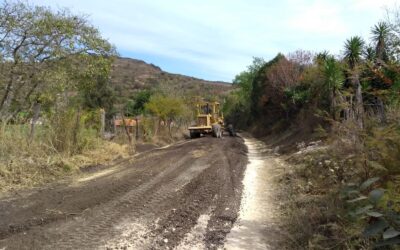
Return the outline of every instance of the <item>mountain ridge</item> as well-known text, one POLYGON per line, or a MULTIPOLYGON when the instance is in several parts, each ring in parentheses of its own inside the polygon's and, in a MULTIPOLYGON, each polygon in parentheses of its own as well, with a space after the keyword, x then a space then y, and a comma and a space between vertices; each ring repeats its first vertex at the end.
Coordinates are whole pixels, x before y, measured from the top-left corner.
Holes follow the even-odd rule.
POLYGON ((158 70, 163 73, 167 73, 168 74, 177 76, 181 76, 197 80, 206 82, 212 84, 223 84, 232 85, 232 82, 221 81, 217 80, 208 80, 201 78, 193 76, 183 74, 179 73, 174 73, 163 70, 161 67, 156 65, 152 63, 150 63, 140 59, 133 58, 121 56, 120 57, 116 57, 120 60, 130 60, 138 63, 145 64, 158 70))
POLYGON ((215 96, 219 96, 229 92, 233 87, 231 83, 220 81, 209 81, 193 77, 180 74, 171 73, 164 71, 158 66, 146 62, 138 59, 123 57, 116 57, 112 65, 111 76, 111 84, 117 95, 123 98, 130 98, 138 91, 146 89, 168 88, 173 93, 181 93, 185 95, 190 95, 215 96))

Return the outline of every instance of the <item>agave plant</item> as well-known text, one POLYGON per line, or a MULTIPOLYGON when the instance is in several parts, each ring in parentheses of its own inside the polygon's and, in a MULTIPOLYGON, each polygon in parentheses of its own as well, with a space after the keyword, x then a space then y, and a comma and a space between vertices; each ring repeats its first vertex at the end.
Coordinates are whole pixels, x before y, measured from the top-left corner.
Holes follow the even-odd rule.
MULTIPOLYGON (((387 191, 381 188, 375 188, 380 179, 381 178, 375 177, 367 180, 360 184, 352 183, 348 183, 342 191, 341 196, 342 198, 347 199, 347 203, 350 217, 356 218, 365 221, 365 227, 363 232, 363 236, 372 240, 375 241, 375 248, 377 248, 400 244, 400 215, 393 204, 391 200, 383 199, 387 191)), ((373 164, 377 164, 375 161, 373 164)))

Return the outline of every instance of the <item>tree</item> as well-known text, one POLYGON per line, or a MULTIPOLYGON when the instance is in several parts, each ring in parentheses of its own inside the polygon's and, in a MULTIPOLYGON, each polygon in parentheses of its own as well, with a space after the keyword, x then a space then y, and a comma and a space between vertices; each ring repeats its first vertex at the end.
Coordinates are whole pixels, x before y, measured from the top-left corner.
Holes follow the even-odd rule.
POLYGON ((344 47, 344 56, 345 58, 348 63, 351 70, 355 70, 361 60, 361 56, 363 51, 364 42, 362 38, 358 36, 354 36, 356 37, 351 37, 350 39, 346 40, 344 47))
POLYGON ((266 72, 267 81, 263 93, 263 102, 272 104, 277 110, 282 109, 284 110, 286 119, 289 119, 291 111, 296 109, 297 103, 301 103, 307 98, 308 94, 300 85, 300 80, 302 73, 308 63, 301 64, 301 59, 290 60, 285 57, 282 57, 275 63, 270 66, 266 72), (290 100, 287 103, 286 100, 290 100))
POLYGON ((243 100, 243 101, 247 102, 250 97, 252 90, 252 84, 256 75, 266 62, 265 63, 264 59, 258 57, 254 57, 253 60, 252 64, 248 66, 247 70, 240 73, 240 74, 236 75, 234 80, 233 81, 233 85, 240 87, 241 91, 240 90, 240 95, 243 100))
POLYGON ((145 112, 145 108, 146 104, 150 101, 150 99, 153 94, 154 93, 150 90, 143 90, 138 92, 126 103, 125 107, 125 111, 126 115, 131 116, 137 116, 142 114, 145 112))
POLYGON ((368 46, 364 51, 364 56, 365 60, 367 60, 369 62, 374 62, 377 57, 376 54, 376 48, 375 50, 372 46, 368 46))
POLYGON ((278 63, 281 59, 285 58, 283 54, 279 53, 276 57, 266 63, 259 69, 252 82, 252 89, 250 99, 250 109, 252 118, 257 118, 261 113, 260 106, 263 107, 268 98, 264 94, 273 94, 268 92, 267 88, 269 87, 269 83, 267 77, 267 72, 274 64, 278 63))
POLYGON ((371 32, 372 34, 372 38, 376 45, 375 51, 376 57, 376 58, 385 62, 388 60, 388 55, 387 50, 388 52, 387 46, 387 42, 389 38, 390 32, 390 26, 385 22, 379 22, 378 24, 374 26, 371 32))
POLYGON ((169 130, 171 133, 171 125, 173 121, 184 115, 185 111, 185 105, 181 99, 176 97, 170 97, 161 95, 157 94, 159 95, 154 95, 150 98, 149 102, 145 104, 145 109, 150 113, 158 117, 159 121, 155 131, 154 135, 157 135, 161 122, 165 122, 168 123, 169 130))
POLYGON ((338 119, 337 110, 338 104, 338 100, 341 96, 340 90, 342 87, 344 82, 344 78, 342 70, 340 65, 334 57, 327 54, 324 60, 323 71, 325 79, 324 89, 328 94, 330 102, 330 109, 332 117, 336 120, 338 119))
POLYGON ((226 103, 223 108, 227 115, 232 117, 227 117, 235 121, 240 117, 243 122, 242 126, 245 127, 252 113, 252 101, 254 92, 257 92, 258 88, 254 83, 254 81, 257 76, 266 63, 264 59, 258 57, 254 57, 251 65, 248 66, 246 70, 235 76, 235 79, 233 80, 233 84, 236 88, 233 93, 235 96, 234 98, 230 98, 226 103))
POLYGON ((316 54, 315 59, 315 63, 321 65, 323 65, 327 59, 330 55, 328 51, 325 50, 325 51, 320 52, 316 54))
POLYGON ((0 75, 0 120, 7 122, 21 110, 29 108, 33 100, 41 99, 42 90, 55 89, 59 91, 74 90, 82 84, 92 84, 95 80, 94 75, 109 73, 107 68, 109 57, 115 54, 114 48, 105 40, 101 37, 99 31, 88 23, 85 17, 74 15, 67 10, 54 11, 45 7, 33 6, 21 1, 12 2, 6 1, 0 5, 0 57, 2 65, 0 75), (67 84, 55 87, 54 83, 46 80, 50 76, 59 80, 55 83, 62 82, 62 78, 66 79, 67 84), (104 67, 90 67, 102 63, 104 67))
POLYGON ((82 88, 83 106, 86 108, 91 109, 104 108, 107 112, 111 112, 113 108, 114 103, 116 99, 113 89, 110 86, 109 79, 99 76, 98 76, 96 81, 94 85, 86 85, 82 88))
MULTIPOLYGON (((363 51, 364 42, 361 37, 355 36, 348 39, 345 43, 344 57, 348 64, 350 73, 350 81, 352 85, 355 90, 355 103, 352 108, 353 108, 355 119, 358 125, 362 130, 363 126, 363 121, 364 113, 362 91, 361 84, 359 78, 359 64, 361 60, 361 56, 363 51)), ((352 116, 349 112, 348 118, 352 118, 352 116)))

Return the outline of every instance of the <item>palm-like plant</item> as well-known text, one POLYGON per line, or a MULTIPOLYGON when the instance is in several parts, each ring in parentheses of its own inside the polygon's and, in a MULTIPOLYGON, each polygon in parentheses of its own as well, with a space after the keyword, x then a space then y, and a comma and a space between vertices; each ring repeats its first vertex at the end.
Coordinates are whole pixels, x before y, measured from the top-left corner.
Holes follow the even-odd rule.
POLYGON ((372 62, 376 59, 376 52, 374 48, 370 46, 369 46, 365 49, 364 53, 364 57, 367 61, 372 62))
POLYGON ((359 78, 359 74, 357 69, 359 64, 361 60, 361 56, 363 51, 364 43, 363 38, 356 36, 352 37, 345 42, 345 48, 344 55, 349 65, 351 75, 350 80, 355 90, 355 104, 353 107, 354 115, 359 128, 363 129, 363 118, 364 114, 363 103, 362 91, 360 82, 359 78))
POLYGON ((358 36, 354 36, 356 37, 351 37, 350 39, 346 40, 345 45, 344 55, 351 69, 354 70, 357 65, 361 60, 361 56, 363 51, 364 43, 363 39, 358 36))
POLYGON ((336 120, 337 118, 336 109, 338 105, 337 104, 338 100, 337 100, 340 94, 340 89, 343 85, 344 81, 344 77, 340 65, 334 57, 328 54, 325 54, 324 65, 323 71, 325 78, 325 87, 329 94, 330 102, 331 113, 334 119, 336 120))
POLYGON ((372 38, 376 44, 376 48, 375 52, 376 52, 377 59, 383 60, 387 60, 387 44, 386 44, 389 38, 390 32, 390 27, 387 23, 383 22, 379 22, 378 24, 374 26, 371 32, 372 34, 372 38))
POLYGON ((339 64, 334 57, 329 55, 325 60, 324 67, 324 74, 325 76, 328 89, 334 91, 341 88, 343 84, 344 80, 343 74, 340 68, 339 64))
POLYGON ((324 64, 328 57, 330 56, 328 51, 327 50, 323 50, 325 51, 320 52, 316 55, 315 60, 317 63, 321 65, 324 64))

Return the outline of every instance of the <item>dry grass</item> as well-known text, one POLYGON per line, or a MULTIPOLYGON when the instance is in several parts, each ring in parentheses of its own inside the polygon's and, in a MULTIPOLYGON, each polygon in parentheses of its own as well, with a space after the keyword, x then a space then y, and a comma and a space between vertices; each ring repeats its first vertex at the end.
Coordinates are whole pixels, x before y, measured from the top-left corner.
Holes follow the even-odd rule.
MULTIPOLYGON (((125 133, 121 133, 111 142, 100 139, 96 130, 84 128, 83 126, 79 129, 77 142, 73 144, 71 138, 71 132, 74 128, 74 123, 62 122, 57 122, 56 125, 41 126, 37 126, 35 136, 31 143, 28 142, 29 132, 29 125, 9 125, 3 128, 0 132, 0 192, 36 186, 40 185, 64 178, 79 173, 81 169, 87 166, 92 166, 106 164, 111 161, 118 158, 125 158, 135 153, 134 147, 135 141, 133 145, 129 146, 125 133), (62 125, 66 127, 59 127, 62 125)), ((182 127, 173 127, 171 136, 166 127, 161 127, 159 131, 158 135, 144 138, 146 142, 150 142, 160 146, 163 146, 183 139, 183 134, 187 131, 182 127)), ((153 127, 149 126, 148 131, 154 131, 153 127)))
POLYGON ((282 178, 281 184, 285 191, 285 196, 282 197, 284 218, 285 229, 291 236, 292 240, 288 248, 315 249, 343 249, 349 236, 344 233, 340 217, 341 207, 341 203, 338 199, 337 193, 339 189, 339 183, 337 183, 334 171, 334 165, 331 161, 327 159, 326 147, 320 147, 310 151, 304 150, 300 153, 290 155, 288 158, 290 168, 282 178))
POLYGON ((355 145, 356 141, 350 140, 353 136, 343 135, 344 128, 339 128, 335 136, 331 136, 328 140, 318 146, 303 144, 298 151, 286 156, 291 166, 282 179, 282 185, 286 190, 286 196, 281 198, 286 202, 283 208, 285 215, 286 229, 290 234, 295 244, 290 247, 300 246, 304 249, 368 249, 372 248, 372 242, 361 235, 364 224, 350 220, 345 201, 340 198, 340 193, 345 183, 353 181, 357 183, 364 178, 365 170, 357 164, 356 160, 360 154, 360 148, 355 145))
POLYGON ((58 152, 53 146, 48 137, 50 133, 46 128, 37 129, 39 131, 30 145, 27 140, 28 132, 28 127, 25 125, 9 125, 0 133, 0 192, 35 186, 63 178, 74 174, 79 173, 81 167, 92 165, 103 164, 120 157, 127 157, 129 153, 126 145, 121 145, 111 142, 105 141, 97 137, 95 133, 88 131, 84 133, 85 146, 80 151, 80 153, 71 155, 70 152, 58 152))

